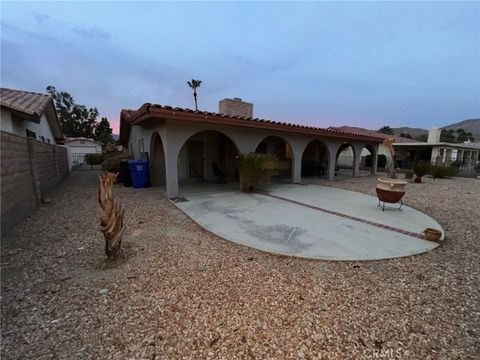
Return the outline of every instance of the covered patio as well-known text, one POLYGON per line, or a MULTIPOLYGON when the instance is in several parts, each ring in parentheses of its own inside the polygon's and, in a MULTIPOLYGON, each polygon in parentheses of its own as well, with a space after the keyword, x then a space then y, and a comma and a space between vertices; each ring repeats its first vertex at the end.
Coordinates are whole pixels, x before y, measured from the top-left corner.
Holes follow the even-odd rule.
POLYGON ((164 186, 168 197, 173 199, 181 194, 181 187, 187 184, 224 184, 238 181, 237 156, 252 152, 270 153, 278 159, 273 176, 276 182, 302 183, 324 178, 332 180, 337 176, 348 176, 359 177, 362 173, 362 151, 366 148, 370 150, 372 161, 369 173, 376 174, 377 168, 378 147, 384 138, 363 133, 283 123, 262 119, 257 119, 148 104, 137 110, 121 110, 120 142, 129 147, 129 151, 135 159, 150 158, 152 184, 164 186), (345 156, 340 154, 347 148, 352 150, 348 165, 344 165, 345 156))

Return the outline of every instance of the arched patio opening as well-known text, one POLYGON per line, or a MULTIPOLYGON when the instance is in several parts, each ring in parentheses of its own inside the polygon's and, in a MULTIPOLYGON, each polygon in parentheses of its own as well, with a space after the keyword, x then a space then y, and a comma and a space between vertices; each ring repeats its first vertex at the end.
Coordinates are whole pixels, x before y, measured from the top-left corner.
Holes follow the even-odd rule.
POLYGON ((360 171, 359 175, 362 176, 367 176, 375 173, 375 168, 374 170, 375 165, 375 157, 376 155, 375 150, 373 146, 369 144, 366 144, 363 148, 360 155, 360 171))
POLYGON ((337 151, 336 157, 335 174, 336 177, 350 177, 355 175, 354 167, 355 155, 355 151, 353 147, 350 143, 342 143, 337 151))
POLYGON ((319 140, 312 140, 306 147, 303 153, 302 158, 302 169, 301 173, 302 175, 302 182, 307 182, 314 181, 320 178, 327 178, 328 172, 329 152, 327 147, 324 143, 319 140))
POLYGON ((293 177, 293 152, 291 147, 286 141, 281 138, 277 136, 269 136, 261 141, 254 152, 259 153, 269 154, 275 156, 277 160, 272 173, 272 177, 274 180, 291 182, 293 177))
POLYGON ((239 153, 238 148, 231 138, 221 132, 214 130, 205 130, 192 135, 184 144, 179 152, 177 161, 178 181, 179 185, 185 185, 189 184, 191 188, 197 188, 196 185, 205 184, 225 184, 237 182, 239 177, 237 161, 239 153))
POLYGON ((165 161, 165 157, 163 145, 160 135, 156 131, 152 135, 150 143, 150 173, 151 181, 152 185, 157 186, 165 185, 166 180, 165 161))

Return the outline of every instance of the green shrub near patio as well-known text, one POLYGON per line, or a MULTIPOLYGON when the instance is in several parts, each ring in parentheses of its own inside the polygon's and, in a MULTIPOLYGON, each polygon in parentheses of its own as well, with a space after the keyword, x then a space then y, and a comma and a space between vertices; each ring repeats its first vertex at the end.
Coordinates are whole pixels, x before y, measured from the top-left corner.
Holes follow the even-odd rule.
POLYGON ((85 157, 85 162, 89 165, 98 165, 102 164, 103 159, 103 155, 101 154, 97 154, 91 153, 93 154, 86 154, 85 157))
POLYGON ((429 164, 425 162, 416 162, 412 167, 412 169, 414 173, 416 176, 416 182, 421 182, 422 177, 428 174, 430 169, 430 164, 429 164))
POLYGON ((459 169, 453 166, 433 165, 430 166, 429 174, 435 179, 441 179, 448 178, 454 176, 458 173, 459 169))
POLYGON ((131 159, 131 157, 128 153, 118 152, 114 152, 110 153, 107 153, 104 157, 104 159, 102 163, 102 168, 107 171, 116 172, 120 171, 120 162, 123 160, 127 160, 131 159))
POLYGON ((240 179, 240 190, 246 192, 251 192, 256 190, 260 185, 268 182, 274 167, 276 160, 274 156, 268 154, 258 153, 241 154, 238 159, 238 164, 240 179))

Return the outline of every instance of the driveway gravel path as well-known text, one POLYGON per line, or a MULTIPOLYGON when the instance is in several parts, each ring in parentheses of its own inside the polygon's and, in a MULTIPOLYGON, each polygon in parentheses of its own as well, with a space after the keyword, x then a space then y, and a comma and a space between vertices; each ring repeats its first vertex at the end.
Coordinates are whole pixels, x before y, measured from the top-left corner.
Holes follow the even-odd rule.
MULTIPOLYGON (((370 359, 376 357, 404 359, 479 359, 480 344, 480 181, 473 179, 426 180, 424 184, 408 184, 405 203, 439 220, 448 238, 442 246, 431 252, 407 258, 368 262, 332 262, 292 258, 268 254, 226 241, 203 230, 172 205, 158 188, 134 189, 115 185, 115 194, 127 210, 126 257, 123 263, 107 266, 104 262, 104 243, 99 229, 96 205, 97 173, 86 171, 73 173, 52 195, 52 203, 43 205, 11 233, 2 239, 1 267, 2 283, 1 303, 2 359, 228 359, 241 358, 370 359)), ((374 195, 375 177, 318 182, 374 195)))

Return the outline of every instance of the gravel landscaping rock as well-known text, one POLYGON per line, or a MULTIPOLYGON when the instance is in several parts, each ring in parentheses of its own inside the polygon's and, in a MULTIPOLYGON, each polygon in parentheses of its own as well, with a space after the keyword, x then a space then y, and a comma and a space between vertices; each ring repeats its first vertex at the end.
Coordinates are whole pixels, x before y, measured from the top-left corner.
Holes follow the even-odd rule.
MULTIPOLYGON (((152 359, 245 358, 366 359, 381 355, 385 358, 412 359, 479 359, 480 334, 480 180, 459 178, 439 180, 426 179, 424 183, 407 185, 406 204, 428 214, 444 226, 448 237, 443 245, 431 252, 407 258, 368 262, 328 262, 276 256, 228 242, 203 230, 172 205, 159 188, 135 189, 114 185, 115 194, 126 210, 127 227, 123 260, 114 264, 106 263, 96 204, 98 173, 90 171, 74 172, 50 197, 52 202, 43 205, 2 240, 2 293, 1 297, 2 335, 1 359, 152 359)), ((376 177, 319 182, 323 185, 338 187, 375 195, 376 177)))

